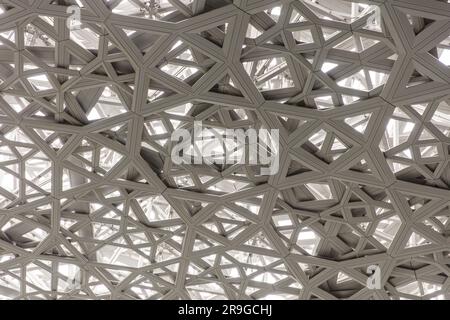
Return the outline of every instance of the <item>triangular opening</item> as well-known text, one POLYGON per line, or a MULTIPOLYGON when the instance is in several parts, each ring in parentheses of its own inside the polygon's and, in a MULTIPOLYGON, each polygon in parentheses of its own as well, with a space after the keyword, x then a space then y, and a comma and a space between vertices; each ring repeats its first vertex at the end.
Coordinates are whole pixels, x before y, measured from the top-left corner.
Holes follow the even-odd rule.
POLYGON ((344 120, 345 123, 351 127, 356 131, 362 134, 364 134, 366 130, 370 120, 372 113, 365 113, 363 114, 347 117, 344 120))
POLYGON ((84 185, 90 182, 90 179, 77 172, 74 171, 66 168, 63 168, 62 183, 62 190, 65 191, 84 185))
POLYGON ((87 114, 88 120, 93 121, 97 120, 111 117, 119 115, 127 112, 128 111, 125 104, 121 100, 119 95, 110 87, 104 87, 103 91, 100 94, 97 102, 91 109, 87 114))
POLYGON ((273 246, 272 245, 269 241, 267 237, 264 233, 263 231, 259 231, 259 232, 246 241, 244 244, 245 245, 261 248, 273 250, 273 246))
POLYGON ((418 139, 419 141, 424 140, 429 140, 436 139, 432 133, 426 128, 424 127, 418 139))
POLYGON ((416 247, 421 246, 432 244, 432 242, 421 235, 420 234, 413 231, 405 246, 405 248, 412 248, 416 247))
POLYGON ((295 23, 307 21, 307 20, 297 9, 293 8, 290 19, 289 18, 289 23, 295 23))

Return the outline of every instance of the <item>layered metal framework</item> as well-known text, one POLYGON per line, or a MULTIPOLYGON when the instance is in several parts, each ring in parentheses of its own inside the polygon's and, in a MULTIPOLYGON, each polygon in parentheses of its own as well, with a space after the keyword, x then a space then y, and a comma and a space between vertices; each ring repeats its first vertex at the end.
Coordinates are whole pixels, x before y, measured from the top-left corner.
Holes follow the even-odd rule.
POLYGON ((450 299, 450 175, 449 158, 450 130, 450 5, 444 1, 400 0, 362 1, 320 0, 0 0, 0 299, 450 299), (275 176, 261 176, 258 165, 174 164, 170 156, 173 144, 169 136, 178 128, 192 130, 195 120, 211 128, 267 128, 280 130, 280 170, 275 176), (367 268, 373 264, 381 269, 381 289, 367 288, 367 268), (81 7, 81 27, 69 29, 67 8, 72 5, 81 7))

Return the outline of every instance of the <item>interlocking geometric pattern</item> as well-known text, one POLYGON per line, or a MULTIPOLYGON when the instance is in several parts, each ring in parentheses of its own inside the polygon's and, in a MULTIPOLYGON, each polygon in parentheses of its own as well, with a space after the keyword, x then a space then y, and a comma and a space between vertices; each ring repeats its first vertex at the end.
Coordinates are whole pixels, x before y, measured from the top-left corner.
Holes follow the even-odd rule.
POLYGON ((363 0, 359 3, 340 0, 0 0, 0 299, 450 299, 450 3, 434 0, 363 0), (171 134, 177 127, 192 130, 195 120, 210 128, 267 128, 280 130, 280 171, 274 176, 261 176, 259 165, 173 164, 171 134), (81 6, 81 30, 67 28, 68 5, 81 6), (366 288, 369 265, 380 266, 382 289, 366 288))

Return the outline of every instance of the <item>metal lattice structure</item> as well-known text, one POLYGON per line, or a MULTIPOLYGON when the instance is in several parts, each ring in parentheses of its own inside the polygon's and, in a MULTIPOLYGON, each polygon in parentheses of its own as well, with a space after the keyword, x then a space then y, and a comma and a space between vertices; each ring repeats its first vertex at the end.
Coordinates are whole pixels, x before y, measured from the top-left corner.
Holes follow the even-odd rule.
POLYGON ((450 166, 450 5, 444 1, 386 0, 353 2, 341 0, 1 0, 0 9, 0 299, 18 299, 450 299, 450 166), (171 133, 178 128, 192 129, 195 119, 212 128, 275 128, 280 130, 280 171, 274 176, 259 176, 258 165, 174 164, 171 160, 171 133), (380 266, 381 289, 367 288, 367 267, 380 266), (68 6, 81 6, 81 27, 67 28, 68 6))

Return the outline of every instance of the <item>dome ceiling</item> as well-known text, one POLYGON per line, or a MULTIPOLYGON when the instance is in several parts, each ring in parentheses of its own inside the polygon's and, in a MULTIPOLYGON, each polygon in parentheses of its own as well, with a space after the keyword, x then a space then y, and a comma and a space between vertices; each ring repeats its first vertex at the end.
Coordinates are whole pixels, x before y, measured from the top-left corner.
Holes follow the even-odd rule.
MULTIPOLYGON (((0 299, 450 299, 450 165, 450 4, 443 1, 392 0, 355 2, 340 0, 60 0, 1 0, 0 9, 0 299), (279 169, 276 175, 261 175, 259 164, 177 164, 173 162, 171 134, 178 129, 194 130, 195 120, 214 130, 260 128, 279 130, 279 169), (373 289, 367 287, 370 265, 379 267, 381 288, 373 289), (68 26, 69 6, 80 7, 81 25, 68 26)), ((223 153, 230 146, 222 140, 223 153)))

